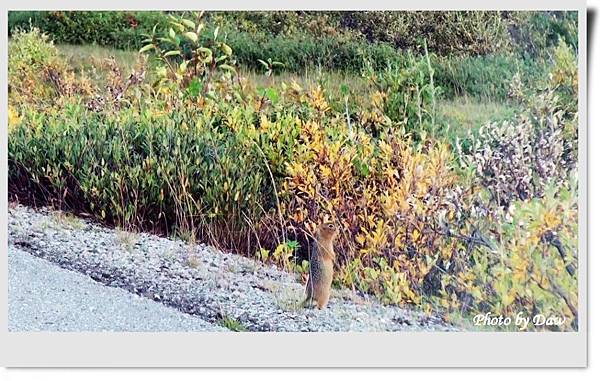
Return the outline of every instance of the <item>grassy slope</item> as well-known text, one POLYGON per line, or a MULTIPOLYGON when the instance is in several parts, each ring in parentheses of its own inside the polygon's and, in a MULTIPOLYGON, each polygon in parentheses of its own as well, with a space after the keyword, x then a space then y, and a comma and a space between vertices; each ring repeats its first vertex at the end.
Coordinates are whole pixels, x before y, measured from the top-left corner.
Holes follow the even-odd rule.
MULTIPOLYGON (((453 141, 456 137, 461 138, 468 132, 477 130, 480 126, 488 121, 496 121, 512 119, 516 112, 515 107, 509 104, 490 101, 481 101, 468 97, 459 97, 452 99, 442 99, 438 101, 437 116, 440 124, 447 129, 442 133, 453 141)), ((252 84, 257 87, 263 87, 276 86, 282 82, 290 83, 295 80, 300 86, 307 88, 319 84, 326 88, 328 93, 335 98, 339 99, 343 98, 340 92, 340 85, 347 84, 356 103, 368 102, 368 96, 373 89, 366 79, 359 76, 338 72, 323 72, 307 71, 303 74, 289 73, 281 73, 271 77, 242 68, 240 71, 242 76, 247 77, 252 84)), ((127 51, 92 45, 66 45, 62 44, 57 47, 68 59, 71 65, 78 70, 90 70, 94 64, 113 56, 125 75, 129 73, 136 63, 138 54, 134 51, 127 51)))
POLYGON ((469 131, 475 132, 484 124, 495 121, 512 120, 518 112, 516 107, 508 103, 502 103, 491 101, 479 101, 470 97, 457 97, 451 100, 441 100, 437 106, 437 114, 439 123, 447 128, 444 134, 452 140, 464 137, 469 131))
POLYGON ((135 64, 137 56, 137 52, 109 48, 96 45, 73 45, 61 44, 57 46, 60 51, 69 58, 70 63, 76 68, 91 68, 92 59, 100 60, 115 56, 116 61, 124 68, 131 68, 135 64))

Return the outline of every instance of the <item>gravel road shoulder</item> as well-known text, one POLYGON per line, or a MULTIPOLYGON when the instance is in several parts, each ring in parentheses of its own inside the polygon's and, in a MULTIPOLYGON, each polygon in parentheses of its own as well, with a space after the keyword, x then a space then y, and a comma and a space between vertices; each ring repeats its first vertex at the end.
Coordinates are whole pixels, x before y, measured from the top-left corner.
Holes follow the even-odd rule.
POLYGON ((117 288, 105 286, 82 274, 64 269, 45 260, 33 256, 21 250, 11 247, 8 254, 9 302, 9 331, 127 331, 131 332, 148 331, 217 331, 226 329, 207 322, 196 316, 183 313, 175 309, 117 288))
POLYGON ((334 290, 332 300, 325 310, 299 308, 304 287, 294 275, 242 256, 222 252, 205 245, 192 245, 179 241, 144 233, 129 233, 103 227, 75 217, 65 217, 60 213, 33 209, 18 205, 9 208, 9 245, 55 264, 63 268, 81 273, 104 285, 115 287, 200 318, 216 326, 222 325, 235 329, 254 331, 448 331, 457 329, 436 316, 430 316, 409 308, 383 305, 368 296, 360 296, 348 290, 334 290))

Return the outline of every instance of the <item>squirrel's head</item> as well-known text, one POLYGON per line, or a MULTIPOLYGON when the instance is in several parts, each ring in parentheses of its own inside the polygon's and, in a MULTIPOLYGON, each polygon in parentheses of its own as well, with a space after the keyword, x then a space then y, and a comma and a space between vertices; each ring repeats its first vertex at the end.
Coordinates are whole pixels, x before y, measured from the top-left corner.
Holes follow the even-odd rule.
POLYGON ((332 223, 324 223, 320 225, 319 226, 317 230, 317 234, 320 239, 329 240, 331 240, 335 239, 338 233, 336 226, 332 223))

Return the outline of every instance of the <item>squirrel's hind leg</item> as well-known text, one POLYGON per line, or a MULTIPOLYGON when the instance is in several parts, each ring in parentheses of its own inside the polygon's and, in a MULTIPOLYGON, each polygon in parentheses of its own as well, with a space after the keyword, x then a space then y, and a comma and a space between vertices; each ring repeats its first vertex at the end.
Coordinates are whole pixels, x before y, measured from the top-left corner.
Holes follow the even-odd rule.
POLYGON ((305 291, 304 295, 305 295, 304 301, 301 304, 303 308, 309 307, 312 304, 313 298, 312 286, 310 276, 306 284, 305 291))

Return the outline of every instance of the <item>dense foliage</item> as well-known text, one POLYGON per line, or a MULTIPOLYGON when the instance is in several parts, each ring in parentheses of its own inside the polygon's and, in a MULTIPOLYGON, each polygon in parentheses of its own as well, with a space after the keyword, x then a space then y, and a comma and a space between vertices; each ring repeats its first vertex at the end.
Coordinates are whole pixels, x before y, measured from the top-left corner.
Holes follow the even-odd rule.
POLYGON ((127 11, 118 12, 110 11, 10 11, 9 16, 9 30, 11 34, 20 29, 28 29, 32 27, 36 27, 48 35, 56 42, 74 44, 89 43, 112 46, 124 49, 139 49, 143 34, 149 33, 156 24, 164 22, 165 17, 162 12, 140 11, 133 12, 127 11))
MULTIPOLYGON (((245 11, 241 12, 211 12, 208 16, 213 27, 218 25, 233 38, 240 34, 256 41, 247 41, 255 49, 265 42, 276 41, 275 45, 295 45, 305 35, 304 41, 327 38, 340 42, 356 41, 372 43, 382 43, 401 50, 420 50, 422 37, 429 41, 429 51, 443 55, 456 54, 480 55, 513 51, 539 55, 556 45, 560 39, 564 40, 572 47, 577 47, 577 12, 536 12, 426 11, 415 12, 397 11, 340 12, 290 11, 269 12, 245 11)), ((9 16, 9 30, 34 26, 48 33, 56 42, 105 44, 120 47, 140 47, 139 35, 150 32, 156 23, 168 23, 167 14, 188 14, 183 12, 122 11, 118 12, 78 11, 10 11, 9 16)), ((245 49, 237 49, 238 54, 243 54, 245 49)))
MULTIPOLYGON (((203 41, 210 40, 216 27, 220 28, 224 41, 232 48, 237 64, 258 71, 263 69, 260 60, 272 59, 283 63, 281 70, 302 73, 308 68, 313 68, 361 73, 367 63, 379 71, 393 61, 398 65, 405 65, 411 54, 424 54, 422 40, 427 39, 437 83, 447 95, 469 94, 480 98, 503 99, 510 79, 517 73, 522 73, 526 81, 543 70, 552 49, 562 40, 573 49, 577 47, 577 21, 575 12, 409 12, 320 12, 291 11, 287 12, 214 12, 210 14, 206 27, 197 37, 203 41)), ((35 26, 49 35, 55 42, 72 44, 91 43, 127 49, 142 47, 142 36, 151 32, 155 25, 165 27, 169 21, 168 13, 177 15, 185 12, 73 12, 55 11, 33 12, 14 11, 9 13, 9 31, 35 26)))
MULTIPOLYGON (((9 194, 15 199, 48 203, 92 215, 106 223, 205 241, 217 246, 276 263, 292 271, 305 272, 307 243, 317 224, 333 220, 342 230, 336 247, 340 254, 335 283, 375 294, 386 303, 410 303, 451 316, 490 312, 497 314, 527 313, 559 314, 567 319, 564 326, 530 326, 526 329, 577 329, 577 90, 576 51, 561 39, 549 54, 548 70, 526 81, 527 70, 512 73, 505 87, 490 89, 514 100, 522 111, 514 120, 486 125, 458 143, 445 136, 436 116, 436 102, 444 92, 435 81, 435 60, 444 64, 448 58, 428 54, 428 46, 420 45, 423 54, 407 54, 405 62, 389 62, 381 68, 366 65, 363 72, 372 85, 359 109, 348 107, 353 88, 342 88, 337 99, 329 88, 271 81, 269 87, 258 87, 238 74, 231 36, 211 29, 209 38, 201 38, 206 28, 201 19, 170 18, 168 27, 150 30, 140 48, 154 60, 152 82, 145 73, 151 70, 143 56, 131 74, 123 74, 109 59, 101 69, 109 73, 101 84, 88 80, 86 72, 75 74, 50 41, 37 30, 13 32, 9 58, 9 124, 9 194), (33 82, 34 72, 48 73, 33 82)), ((262 56, 269 77, 276 57, 262 56)), ((471 87, 466 71, 456 86, 471 87)), ((464 57, 467 63, 491 58, 464 57)))

